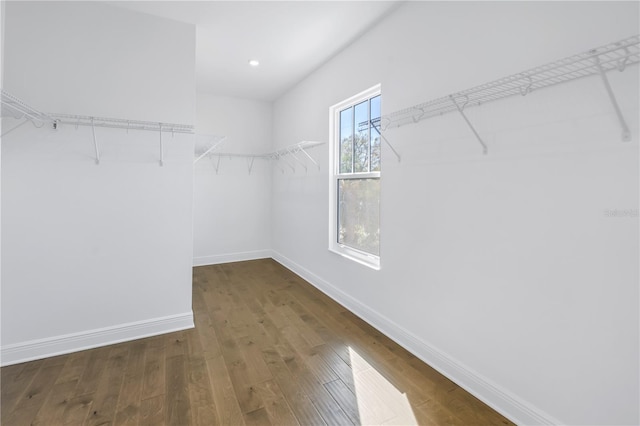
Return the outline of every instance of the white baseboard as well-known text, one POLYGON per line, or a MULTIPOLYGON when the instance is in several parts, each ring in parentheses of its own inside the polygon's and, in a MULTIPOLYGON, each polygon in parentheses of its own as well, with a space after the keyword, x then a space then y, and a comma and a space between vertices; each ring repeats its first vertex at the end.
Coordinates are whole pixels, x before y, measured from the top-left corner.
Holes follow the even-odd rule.
POLYGON ((273 259, 301 277, 380 331, 413 354, 470 393, 518 425, 557 425, 563 423, 497 385, 422 339, 336 287, 310 271, 279 253, 274 251, 273 259))
POLYGON ((218 255, 194 257, 193 266, 202 266, 219 264, 242 261, 270 258, 272 257, 272 251, 267 249, 261 250, 233 253, 218 255))
POLYGON ((188 329, 194 327, 193 313, 190 311, 186 313, 124 324, 76 333, 35 340, 2 346, 0 358, 0 365, 5 366, 40 359, 127 341, 188 329))

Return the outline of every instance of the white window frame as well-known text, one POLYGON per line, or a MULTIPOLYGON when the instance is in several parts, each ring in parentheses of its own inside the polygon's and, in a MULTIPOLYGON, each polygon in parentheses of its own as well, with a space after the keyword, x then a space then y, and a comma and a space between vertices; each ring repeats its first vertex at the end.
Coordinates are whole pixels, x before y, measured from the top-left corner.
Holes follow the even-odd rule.
POLYGON ((381 172, 361 172, 345 174, 339 174, 340 158, 340 150, 339 146, 340 140, 340 129, 338 125, 340 121, 340 112, 346 108, 350 107, 381 94, 381 84, 376 85, 370 88, 330 107, 329 116, 330 141, 329 148, 329 219, 329 247, 330 251, 376 270, 380 270, 380 257, 337 242, 338 230, 337 189, 339 179, 352 179, 381 178, 381 172))

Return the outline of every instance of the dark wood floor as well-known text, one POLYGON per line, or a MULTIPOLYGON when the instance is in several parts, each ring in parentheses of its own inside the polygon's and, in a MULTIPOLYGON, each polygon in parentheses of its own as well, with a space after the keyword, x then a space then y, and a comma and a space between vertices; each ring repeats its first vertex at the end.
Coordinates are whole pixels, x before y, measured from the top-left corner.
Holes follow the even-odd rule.
POLYGON ((307 283, 271 259, 194 268, 193 300, 196 328, 189 330, 1 368, 1 425, 105 425, 109 424, 154 425, 277 425, 368 424, 499 425, 511 423, 307 283))

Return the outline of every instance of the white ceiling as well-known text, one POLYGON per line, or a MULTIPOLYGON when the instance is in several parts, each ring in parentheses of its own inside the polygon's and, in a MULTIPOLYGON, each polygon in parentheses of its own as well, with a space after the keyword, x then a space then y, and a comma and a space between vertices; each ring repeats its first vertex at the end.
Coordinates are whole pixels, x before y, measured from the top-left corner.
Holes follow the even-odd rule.
POLYGON ((197 44, 196 52, 197 91, 213 94, 270 101, 275 99, 349 44, 391 12, 399 3, 395 1, 134 1, 130 2, 109 2, 119 7, 189 23, 196 25, 197 44), (249 59, 260 60, 260 66, 254 69, 247 64, 249 59))

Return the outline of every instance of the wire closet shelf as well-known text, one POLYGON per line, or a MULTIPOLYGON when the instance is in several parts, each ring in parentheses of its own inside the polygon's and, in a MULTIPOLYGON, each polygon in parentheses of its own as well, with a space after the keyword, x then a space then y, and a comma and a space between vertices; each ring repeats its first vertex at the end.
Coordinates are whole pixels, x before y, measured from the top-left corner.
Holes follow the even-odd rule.
POLYGON ((116 128, 128 130, 139 130, 194 134, 194 129, 193 125, 147 121, 79 115, 48 113, 44 113, 33 108, 17 97, 2 89, 1 92, 0 102, 2 106, 2 117, 12 118, 20 120, 31 121, 35 126, 39 128, 47 125, 56 130, 60 124, 79 126, 84 126, 110 128, 116 128))
POLYGON ((157 122, 133 120, 114 118, 97 117, 77 115, 57 114, 48 114, 53 120, 60 124, 79 126, 85 126, 109 128, 116 128, 128 130, 162 131, 172 133, 179 133, 194 134, 194 127, 191 125, 172 123, 157 122))
POLYGON ((20 99, 12 95, 3 89, 0 92, 1 116, 4 118, 11 118, 19 120, 31 121, 36 127, 41 127, 48 123, 53 123, 54 120, 46 114, 43 113, 30 106, 20 99))
MULTIPOLYGON (((217 157, 217 161, 214 164, 214 170, 218 173, 221 158, 245 158, 247 162, 248 173, 251 174, 255 159, 272 161, 277 165, 280 160, 286 164, 295 173, 297 163, 307 172, 308 168, 305 159, 309 161, 320 170, 320 165, 306 150, 325 144, 320 141, 302 141, 268 153, 262 154, 219 152, 212 149, 209 150, 195 160, 194 163, 198 161, 206 155, 217 157), (289 157, 294 161, 288 161, 289 157)), ((284 173, 284 168, 277 166, 284 173)), ((217 144, 214 148, 221 144, 217 144)))
MULTIPOLYGON (((429 101, 385 115, 381 119, 382 130, 417 122, 432 117, 455 111, 462 113, 465 107, 474 106, 517 95, 524 96, 534 91, 578 79, 599 74, 602 78, 623 128, 623 140, 629 140, 629 134, 606 77, 605 73, 613 70, 624 71, 626 67, 640 62, 640 34, 631 37, 525 71, 429 101)), ((470 123, 463 114, 463 116, 480 141, 480 139, 470 123)), ((481 142, 486 151, 486 146, 481 142)))
POLYGON ((0 98, 2 118, 13 118, 22 121, 2 133, 3 137, 30 121, 35 127, 40 128, 46 125, 56 131, 62 125, 72 125, 76 127, 81 126, 92 127, 92 137, 95 153, 95 164, 100 164, 101 159, 99 143, 96 134, 96 127, 124 129, 128 132, 130 130, 137 130, 158 132, 159 138, 159 165, 164 166, 163 133, 178 133, 193 134, 195 129, 192 125, 146 121, 78 115, 43 113, 31 107, 15 96, 2 89, 0 98))

